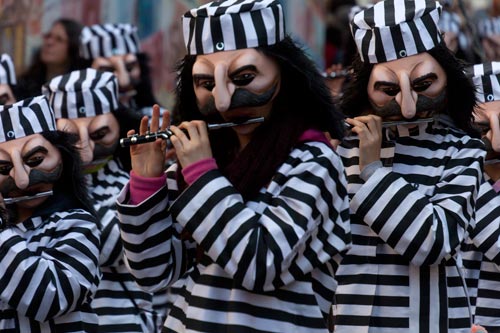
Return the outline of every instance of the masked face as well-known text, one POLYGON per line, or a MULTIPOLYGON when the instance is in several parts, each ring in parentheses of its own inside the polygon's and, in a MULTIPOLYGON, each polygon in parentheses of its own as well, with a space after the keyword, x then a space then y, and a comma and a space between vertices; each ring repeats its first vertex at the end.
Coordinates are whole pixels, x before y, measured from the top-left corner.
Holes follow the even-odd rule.
MULTIPOLYGON (((212 115, 220 115, 225 121, 238 122, 258 117, 267 117, 272 109, 273 101, 279 90, 280 84, 280 70, 278 64, 273 60, 254 49, 244 49, 242 50, 228 51, 198 56, 193 67, 193 83, 199 109, 209 120, 212 115)), ((239 137, 250 136, 259 124, 242 125, 232 128, 239 137)))
POLYGON ((97 116, 72 119, 66 119, 62 118, 57 120, 57 128, 62 131, 77 134, 79 138, 78 146, 80 153, 86 172, 91 172, 103 165, 111 158, 117 147, 119 138, 119 125, 117 120, 111 112, 97 116))
POLYGON ((428 52, 412 56, 384 63, 376 64, 373 68, 368 85, 368 95, 375 114, 381 116, 384 121, 412 120, 420 118, 426 118, 435 113, 439 113, 447 104, 446 92, 447 78, 443 68, 428 52))
POLYGON ((126 105, 129 105, 131 99, 137 92, 135 89, 139 83, 141 74, 140 67, 136 54, 129 53, 131 54, 113 56, 105 58, 103 57, 99 57, 94 60, 91 67, 97 70, 104 71, 108 71, 114 73, 117 78, 119 87, 120 97, 120 102, 126 105))
MULTIPOLYGON (((30 196, 42 192, 52 190, 55 182, 60 178, 62 171, 62 158, 59 150, 55 147, 40 134, 36 134, 22 138, 0 143, 0 191, 4 198, 9 197, 30 196)), ((34 199, 15 203, 18 210, 26 210, 32 209, 38 206, 48 198, 46 196, 34 199)))

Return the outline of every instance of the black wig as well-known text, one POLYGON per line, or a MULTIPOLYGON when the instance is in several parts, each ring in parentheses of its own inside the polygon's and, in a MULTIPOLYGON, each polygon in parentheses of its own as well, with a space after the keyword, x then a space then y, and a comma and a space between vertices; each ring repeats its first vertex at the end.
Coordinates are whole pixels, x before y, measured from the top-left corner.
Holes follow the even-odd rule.
MULTIPOLYGON (((342 114, 336 110, 329 90, 317 68, 300 47, 296 45, 290 37, 286 37, 283 41, 271 46, 257 48, 258 51, 275 60, 280 67, 281 77, 281 85, 280 90, 273 103, 273 107, 268 121, 256 129, 255 135, 243 151, 237 154, 238 142, 233 130, 227 129, 210 132, 210 139, 213 153, 219 167, 243 196, 247 200, 255 196, 262 187, 266 185, 297 143, 300 136, 306 129, 314 128, 324 132, 329 132, 332 138, 341 139, 343 135, 342 114)), ((174 108, 175 122, 202 119, 206 120, 197 107, 196 98, 193 87, 192 68, 197 56, 186 56, 178 66, 177 97, 176 104, 174 108)))
MULTIPOLYGON (((474 137, 478 137, 479 133, 472 127, 474 106, 477 104, 474 85, 465 75, 465 69, 466 63, 456 57, 443 42, 427 52, 443 67, 447 77, 447 85, 446 89, 447 101, 447 107, 443 112, 450 116, 457 127, 474 137)), ((362 62, 358 53, 352 65, 353 73, 352 78, 345 90, 339 106, 342 113, 349 117, 355 117, 360 115, 371 108, 367 90, 369 78, 374 65, 362 62)))

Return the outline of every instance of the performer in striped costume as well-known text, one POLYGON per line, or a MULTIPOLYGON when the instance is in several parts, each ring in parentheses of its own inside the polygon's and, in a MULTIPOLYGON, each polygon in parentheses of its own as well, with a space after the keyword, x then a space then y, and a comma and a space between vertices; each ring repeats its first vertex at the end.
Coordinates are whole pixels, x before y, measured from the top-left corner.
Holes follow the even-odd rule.
POLYGON ((337 148, 347 172, 350 201, 353 245, 344 258, 337 272, 338 285, 334 310, 335 332, 403 333, 428 332, 470 332, 471 324, 466 290, 456 253, 473 223, 475 203, 482 178, 482 164, 485 153, 481 141, 470 136, 478 136, 471 123, 475 98, 472 84, 465 76, 464 69, 443 42, 437 25, 441 9, 439 2, 426 0, 385 0, 355 15, 351 23, 352 30, 359 52, 354 64, 354 80, 346 89, 341 105, 353 132, 337 148))
MULTIPOLYGON (((342 136, 341 114, 335 112, 331 97, 317 68, 285 33, 281 3, 275 0, 213 2, 190 11, 183 16, 184 34, 188 52, 179 70, 176 110, 184 123, 170 128, 174 135, 170 137, 179 162, 164 172, 166 141, 131 146, 132 165, 131 180, 118 199, 122 239, 132 274, 143 288, 153 291, 173 285, 180 290, 165 323, 165 332, 328 332, 328 319, 336 286, 334 272, 342 255, 349 245, 348 204, 343 166, 322 131, 328 131, 335 139, 342 136), (206 122, 242 122, 264 116, 264 121, 207 132, 206 122)), ((154 107, 149 131, 165 130, 169 121, 168 113, 164 113, 161 125, 159 107, 154 107)), ((146 135, 148 120, 146 116, 141 122, 139 135, 146 135)))
POLYGON ((99 253, 99 230, 85 188, 75 137, 56 130, 54 115, 46 99, 42 95, 13 104, 0 107, 0 199, 2 216, 0 230, 0 332, 94 332, 97 328, 97 317, 89 305, 99 279, 98 261, 99 253))
POLYGON ((487 153, 484 167, 486 180, 481 186, 476 207, 476 225, 470 233, 470 240, 463 248, 464 264, 472 303, 475 307, 474 316, 475 323, 481 324, 490 332, 500 332, 500 288, 500 246, 498 241, 500 237, 500 190, 500 169, 499 165, 500 151, 499 123, 500 105, 500 62, 488 62, 481 64, 477 64, 468 68, 468 74, 472 79, 476 89, 476 96, 479 103, 474 113, 474 122, 480 130, 487 149, 487 153))
POLYGON ((118 106, 118 85, 116 77, 111 73, 88 68, 56 77, 44 85, 42 89, 54 110, 58 128, 65 131, 78 135, 80 150, 84 164, 87 185, 101 228, 101 247, 100 268, 103 275, 92 303, 93 308, 99 316, 99 332, 142 332, 147 333, 160 332, 166 314, 154 311, 152 295, 138 288, 127 269, 121 241, 116 210, 116 198, 129 179, 129 174, 124 169, 119 159, 114 156, 118 142, 120 127, 118 120, 120 116, 120 110, 118 106))
POLYGON ((12 88, 15 87, 17 83, 15 69, 12 59, 9 55, 4 53, 0 55, 0 105, 12 104, 16 102, 12 88))

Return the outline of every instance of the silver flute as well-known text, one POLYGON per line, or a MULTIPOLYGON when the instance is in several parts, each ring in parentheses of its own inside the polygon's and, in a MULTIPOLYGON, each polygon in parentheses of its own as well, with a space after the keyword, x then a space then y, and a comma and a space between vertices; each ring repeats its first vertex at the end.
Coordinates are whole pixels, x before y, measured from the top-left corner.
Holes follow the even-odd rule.
POLYGON ((37 193, 33 195, 16 197, 9 198, 4 198, 3 201, 6 204, 10 204, 19 202, 24 201, 30 200, 42 197, 53 195, 53 191, 51 190, 48 191, 37 193))
POLYGON ((333 71, 329 73, 325 72, 322 73, 323 78, 332 79, 346 77, 350 76, 352 74, 352 70, 346 69, 341 69, 343 70, 333 71))
MULTIPOLYGON (((120 139, 120 145, 123 147, 128 147, 134 145, 157 141, 155 139, 168 139, 175 134, 169 129, 167 129, 163 131, 152 132, 148 132, 142 135, 136 134, 120 139)), ((253 118, 243 122, 232 122, 213 124, 208 124, 207 126, 208 130, 214 130, 231 127, 256 123, 260 123, 264 122, 264 117, 260 117, 256 118, 253 118)))
MULTIPOLYGON (((417 120, 409 121, 405 120, 397 121, 390 121, 382 122, 382 128, 386 128, 394 126, 403 125, 409 125, 416 124, 433 122, 436 118, 422 118, 417 120)), ((352 129, 352 125, 344 121, 344 127, 348 130, 352 129)))

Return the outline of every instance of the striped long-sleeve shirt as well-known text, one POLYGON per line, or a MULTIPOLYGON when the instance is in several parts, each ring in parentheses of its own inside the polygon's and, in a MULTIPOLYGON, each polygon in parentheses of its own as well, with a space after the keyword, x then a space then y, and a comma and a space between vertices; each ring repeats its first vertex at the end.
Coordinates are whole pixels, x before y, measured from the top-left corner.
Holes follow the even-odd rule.
POLYGON ((116 209, 116 198, 129 179, 129 175, 117 160, 112 159, 95 173, 88 174, 86 179, 89 193, 98 216, 101 229, 101 245, 100 268, 102 272, 101 280, 91 305, 99 318, 99 332, 142 332, 147 333, 160 332, 165 318, 165 309, 155 311, 153 301, 153 295, 139 288, 128 271, 123 252, 116 209))
POLYGON ((37 215, 11 227, 3 228, 0 233, 0 332, 21 332, 25 333, 36 332, 95 332, 97 328, 97 317, 89 305, 99 279, 98 261, 99 253, 99 231, 94 217, 89 213, 80 209, 65 209, 55 211, 46 215, 37 215))
POLYGON ((481 186, 476 206, 475 225, 471 231, 467 242, 462 248, 462 253, 469 294, 474 311, 474 322, 484 327, 490 332, 500 332, 500 212, 500 196, 492 187, 490 182, 486 181, 481 186))
MULTIPOLYGON (((485 154, 482 143, 439 121, 414 127, 398 126, 390 141, 384 142, 381 153, 382 167, 378 169, 364 182, 360 177, 358 144, 358 137, 348 137, 337 149, 344 163, 348 179, 348 191, 351 198, 351 222, 353 245, 339 267, 337 274, 338 285, 334 310, 335 322, 335 332, 403 333, 408 332, 469 332, 471 327, 465 284, 461 278, 461 272, 455 262, 455 255, 473 218, 475 203, 482 177, 482 161, 485 154)), ((387 130, 383 135, 389 137, 387 130)))
POLYGON ((127 205, 128 188, 119 196, 119 210, 122 238, 132 274, 142 287, 152 291, 174 284, 181 289, 167 318, 165 326, 168 332, 328 332, 326 322, 332 303, 336 284, 333 274, 343 252, 348 248, 350 241, 350 229, 345 175, 338 155, 325 143, 309 142, 298 145, 279 168, 267 187, 263 188, 255 199, 245 202, 229 181, 217 170, 208 171, 182 192, 178 193, 175 178, 176 164, 167 171, 167 184, 138 206, 127 205), (197 259, 187 235, 204 251, 197 259))

